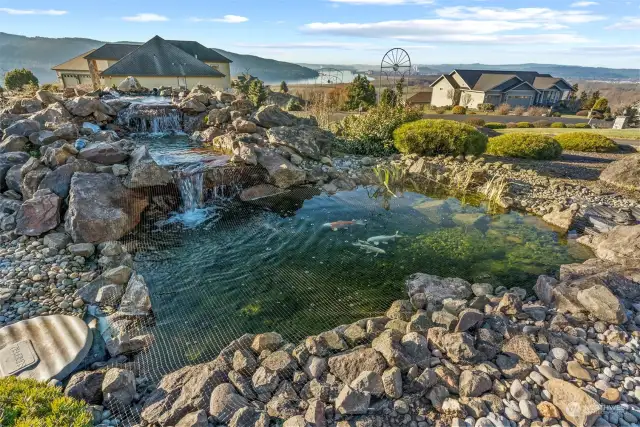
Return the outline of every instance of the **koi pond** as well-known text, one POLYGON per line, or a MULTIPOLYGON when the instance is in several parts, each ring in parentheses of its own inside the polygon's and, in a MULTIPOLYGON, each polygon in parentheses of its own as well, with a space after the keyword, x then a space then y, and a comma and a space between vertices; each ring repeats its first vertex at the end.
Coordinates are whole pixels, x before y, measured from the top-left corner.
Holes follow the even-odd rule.
POLYGON ((148 232, 150 240, 168 238, 167 245, 137 254, 135 267, 145 278, 150 288, 156 321, 153 331, 156 343, 136 360, 149 371, 160 375, 185 365, 212 360, 230 341, 245 334, 276 330, 290 342, 359 319, 383 314, 393 300, 407 298, 403 283, 409 275, 418 272, 448 277, 461 277, 473 283, 487 282, 497 286, 531 288, 539 274, 555 274, 561 264, 581 262, 590 257, 590 251, 573 240, 563 238, 538 218, 517 213, 488 214, 486 206, 465 204, 456 198, 438 198, 412 192, 381 196, 374 188, 364 187, 330 196, 311 189, 300 191, 298 196, 270 205, 223 201, 206 206, 198 206, 197 197, 189 194, 197 190, 197 180, 179 184, 182 200, 191 200, 187 210, 205 210, 205 215, 196 215, 197 222, 189 222, 189 216, 158 225, 156 230, 148 232))

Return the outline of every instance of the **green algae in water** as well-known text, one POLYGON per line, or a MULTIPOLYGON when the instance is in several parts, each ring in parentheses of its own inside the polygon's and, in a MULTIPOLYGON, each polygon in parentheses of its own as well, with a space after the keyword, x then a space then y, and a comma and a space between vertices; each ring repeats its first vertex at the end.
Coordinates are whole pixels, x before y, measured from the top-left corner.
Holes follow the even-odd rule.
POLYGON ((152 255, 138 254, 136 266, 149 285, 157 323, 151 332, 155 335, 155 345, 139 358, 145 369, 161 374, 188 364, 212 360, 225 345, 244 334, 276 330, 292 343, 313 334, 364 318, 383 314, 393 300, 406 298, 404 283, 409 275, 417 272, 463 278, 470 281, 531 288, 539 274, 555 274, 561 264, 585 261, 591 253, 573 241, 563 239, 539 219, 515 213, 488 215, 484 206, 465 204, 454 198, 434 199, 415 193, 395 194, 400 196, 375 197, 371 188, 361 188, 330 197, 323 195, 306 200, 297 211, 285 216, 246 204, 220 211, 220 220, 197 229, 174 232, 172 239, 175 243, 152 255), (367 254, 352 243, 378 235, 391 235, 397 232, 403 237, 380 247, 388 253, 382 255, 367 254), (355 225, 335 232, 323 226, 326 222, 360 220, 367 225, 355 225))

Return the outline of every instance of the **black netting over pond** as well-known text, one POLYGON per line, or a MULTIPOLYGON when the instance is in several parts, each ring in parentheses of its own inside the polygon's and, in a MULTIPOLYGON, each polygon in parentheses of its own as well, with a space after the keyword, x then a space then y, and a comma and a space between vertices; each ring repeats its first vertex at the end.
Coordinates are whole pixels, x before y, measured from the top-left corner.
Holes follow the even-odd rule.
POLYGON ((155 321, 133 332, 153 334, 153 344, 133 359, 136 373, 155 383, 167 374, 185 366, 213 361, 230 342, 244 335, 277 330, 286 342, 296 344, 306 337, 366 318, 383 315, 395 300, 408 298, 404 283, 411 274, 419 272, 445 277, 459 277, 473 283, 490 283, 494 286, 531 288, 539 274, 556 274, 560 265, 586 260, 591 254, 573 240, 562 237, 538 218, 514 212, 495 213, 476 195, 456 195, 440 184, 417 184, 380 174, 379 182, 330 195, 310 186, 286 191, 256 187, 267 182, 262 168, 228 166, 226 156, 204 151, 185 137, 141 139, 157 162, 171 171, 174 185, 137 190, 150 202, 137 228, 122 240, 134 255, 134 269, 145 278, 150 291, 155 321))

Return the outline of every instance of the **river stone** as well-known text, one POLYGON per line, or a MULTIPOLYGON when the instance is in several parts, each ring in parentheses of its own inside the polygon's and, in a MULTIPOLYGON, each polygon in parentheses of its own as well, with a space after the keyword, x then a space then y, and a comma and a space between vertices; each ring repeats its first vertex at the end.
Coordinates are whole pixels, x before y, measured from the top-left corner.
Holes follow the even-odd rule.
POLYGON ((259 165, 266 169, 272 184, 280 188, 288 188, 294 186, 303 184, 306 180, 306 172, 293 164, 278 154, 261 151, 257 153, 257 161, 259 165))
POLYGON ((372 348, 359 348, 348 352, 339 354, 328 358, 329 371, 344 383, 349 384, 363 372, 368 371, 372 371, 382 375, 387 367, 387 364, 383 356, 372 348))
POLYGON ((577 293, 577 300, 595 317, 605 322, 615 324, 623 324, 627 319, 624 307, 615 295, 612 294, 607 287, 600 285, 596 285, 590 288, 582 290, 577 293))
POLYGON ((437 306, 437 308, 441 307, 444 300, 449 298, 454 299, 467 299, 472 295, 471 284, 459 278, 442 278, 437 276, 421 273, 417 273, 410 276, 405 285, 408 293, 410 297, 418 293, 422 293, 426 295, 428 301, 437 306))
POLYGON ((117 177, 109 174, 78 173, 74 174, 72 179, 69 200, 69 207, 66 215, 65 228, 76 243, 98 243, 117 240, 126 234, 138 225, 142 211, 148 206, 148 198, 125 188, 117 177))
POLYGON ((16 375, 21 378, 28 378, 44 381, 52 379, 62 380, 75 370, 89 352, 93 339, 92 335, 88 327, 81 319, 72 316, 54 315, 25 320, 0 328, 0 377, 11 375, 16 375), (33 349, 36 357, 35 362, 32 366, 21 368, 27 358, 14 349, 18 343, 27 341, 33 349))
POLYGON ((38 236, 57 227, 60 223, 62 198, 48 190, 38 190, 31 199, 24 202, 18 211, 16 217, 16 233, 28 236, 38 236))
POLYGON ((545 389, 552 395, 552 402, 562 413, 566 420, 577 426, 591 427, 603 412, 600 404, 586 393, 571 383, 558 379, 550 379, 545 385, 545 389))
POLYGON ((125 292, 120 303, 119 312, 125 315, 132 316, 146 316, 150 314, 151 310, 151 303, 148 288, 144 279, 140 274, 133 273, 130 278, 125 292))
POLYGON ((620 160, 610 163, 602 172, 600 176, 600 180, 619 187, 631 190, 640 190, 640 154, 635 154, 633 155, 626 155, 620 160))
POLYGON ((129 155, 118 146, 105 142, 94 144, 80 151, 78 158, 104 165, 111 165, 123 162, 129 158, 129 155))
POLYGON ((334 138, 332 133, 316 126, 299 125, 301 126, 285 126, 272 128, 267 131, 268 140, 271 144, 284 146, 292 149, 297 153, 304 157, 310 158, 319 161, 322 157, 331 155, 331 149, 334 138))
POLYGON ((146 146, 141 146, 132 152, 129 163, 129 173, 124 182, 125 187, 132 189, 166 185, 173 182, 173 178, 169 171, 158 165, 151 156, 146 146))

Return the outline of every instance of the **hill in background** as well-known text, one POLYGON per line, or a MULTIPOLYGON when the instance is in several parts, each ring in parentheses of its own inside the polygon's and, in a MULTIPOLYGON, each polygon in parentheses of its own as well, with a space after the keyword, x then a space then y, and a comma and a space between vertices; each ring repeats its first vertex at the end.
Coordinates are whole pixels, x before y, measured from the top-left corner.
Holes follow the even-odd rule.
MULTIPOLYGON (((62 38, 28 37, 0 32, 0 76, 8 71, 17 68, 27 68, 33 71, 42 83, 52 83, 57 81, 56 74, 50 68, 83 53, 101 46, 104 42, 92 39, 76 38, 62 38)), ((294 64, 248 55, 237 54, 219 49, 214 49, 233 61, 231 69, 232 77, 248 69, 251 74, 267 82, 278 82, 282 80, 313 78, 318 75, 314 70, 294 64)))

